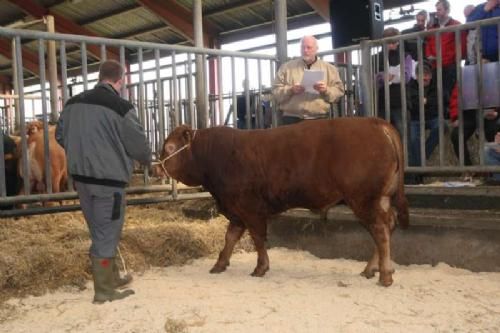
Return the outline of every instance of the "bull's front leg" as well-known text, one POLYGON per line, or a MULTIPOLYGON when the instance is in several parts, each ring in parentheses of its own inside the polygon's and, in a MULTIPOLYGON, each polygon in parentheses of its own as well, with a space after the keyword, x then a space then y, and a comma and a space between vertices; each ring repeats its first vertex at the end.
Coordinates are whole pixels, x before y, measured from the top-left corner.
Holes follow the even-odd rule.
POLYGON ((233 223, 235 222, 230 222, 227 229, 225 237, 225 244, 223 249, 220 253, 217 261, 210 271, 210 273, 220 273, 226 270, 230 263, 230 259, 235 245, 239 240, 243 234, 246 229, 244 225, 233 223))

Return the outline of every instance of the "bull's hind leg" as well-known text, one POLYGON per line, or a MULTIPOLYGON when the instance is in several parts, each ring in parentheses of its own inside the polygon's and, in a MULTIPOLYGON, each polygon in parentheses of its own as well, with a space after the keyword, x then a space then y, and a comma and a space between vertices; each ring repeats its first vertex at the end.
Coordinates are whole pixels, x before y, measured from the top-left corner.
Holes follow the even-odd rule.
POLYGON ((381 198, 382 205, 381 209, 375 209, 374 224, 369 225, 369 229, 378 250, 379 262, 379 283, 384 286, 390 286, 393 282, 392 275, 394 271, 392 267, 390 251, 390 242, 391 234, 395 226, 395 218, 393 209, 389 206, 387 206, 383 203, 385 199, 390 202, 388 198, 381 198))
POLYGON ((270 267, 268 253, 265 245, 267 232, 267 225, 266 221, 261 223, 255 223, 256 228, 249 228, 249 231, 255 246, 256 251, 258 256, 257 261, 257 265, 251 275, 257 277, 263 277, 270 267))
POLYGON ((217 261, 210 271, 210 273, 220 273, 226 270, 230 263, 230 259, 235 245, 239 240, 245 231, 245 227, 241 224, 237 224, 231 221, 228 226, 225 237, 225 245, 223 249, 220 253, 217 261))

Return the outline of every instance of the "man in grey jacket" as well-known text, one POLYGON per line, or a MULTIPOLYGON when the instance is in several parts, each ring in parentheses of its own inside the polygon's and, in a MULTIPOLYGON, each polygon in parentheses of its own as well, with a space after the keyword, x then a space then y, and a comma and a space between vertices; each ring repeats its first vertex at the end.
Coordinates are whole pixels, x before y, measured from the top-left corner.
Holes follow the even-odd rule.
POLYGON ((133 279, 128 275, 121 279, 115 258, 124 221, 125 205, 125 187, 129 182, 133 169, 133 159, 145 165, 149 165, 153 156, 142 127, 139 122, 133 105, 119 96, 124 77, 124 70, 120 63, 109 59, 101 64, 98 83, 94 89, 84 92, 68 100, 61 114, 56 130, 56 140, 65 149, 69 173, 72 177, 79 196, 81 208, 88 226, 91 238, 90 255, 94 285, 94 304, 121 299, 133 294, 133 290, 118 291, 115 289, 126 286, 133 279))

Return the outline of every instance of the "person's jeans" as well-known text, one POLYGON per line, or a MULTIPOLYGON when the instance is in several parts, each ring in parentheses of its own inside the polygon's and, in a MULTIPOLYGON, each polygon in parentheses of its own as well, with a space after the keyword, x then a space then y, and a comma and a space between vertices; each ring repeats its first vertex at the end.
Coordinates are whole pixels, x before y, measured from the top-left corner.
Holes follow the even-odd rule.
MULTIPOLYGON (((494 149, 490 147, 486 147, 488 148, 485 148, 485 164, 487 165, 496 166, 500 166, 500 153, 498 152, 494 149)), ((500 173, 493 173, 491 178, 495 181, 500 181, 500 173)))
MULTIPOLYGON (((422 166, 420 144, 420 121, 410 121, 410 132, 409 155, 409 166, 422 166)), ((436 147, 439 143, 439 122, 438 118, 434 118, 425 122, 425 129, 430 131, 429 135, 425 142, 425 152, 426 160, 428 159, 436 147)))

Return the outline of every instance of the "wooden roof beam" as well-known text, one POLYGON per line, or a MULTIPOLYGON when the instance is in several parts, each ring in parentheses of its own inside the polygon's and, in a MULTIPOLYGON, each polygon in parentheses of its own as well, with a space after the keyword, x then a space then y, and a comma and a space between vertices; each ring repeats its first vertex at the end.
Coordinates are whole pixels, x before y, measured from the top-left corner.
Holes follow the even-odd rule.
MULTIPOLYGON (((42 18, 43 16, 50 15, 54 16, 56 31, 61 33, 82 35, 98 37, 96 34, 72 21, 69 20, 62 16, 52 12, 51 10, 44 7, 32 0, 7 0, 17 6, 26 14, 38 18, 42 18)), ((100 48, 98 45, 88 44, 87 47, 90 53, 98 59, 101 59, 100 48)), ((106 50, 108 59, 112 59, 119 60, 119 56, 118 52, 111 48, 107 47, 106 50)))
POLYGON ((330 22, 330 11, 329 0, 305 0, 313 10, 315 10, 326 22, 330 22))
MULTIPOLYGON (((194 42, 193 13, 172 0, 137 0, 137 2, 157 15, 175 31, 186 38, 192 43, 194 42)), ((203 34, 204 46, 208 47, 215 38, 217 33, 216 29, 206 22, 203 22, 203 34)))
MULTIPOLYGON (((22 59, 23 67, 32 73, 39 76, 38 55, 28 50, 22 49, 22 59)), ((0 54, 12 61, 12 43, 7 40, 2 38, 0 41, 0 54)))

